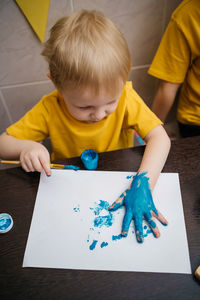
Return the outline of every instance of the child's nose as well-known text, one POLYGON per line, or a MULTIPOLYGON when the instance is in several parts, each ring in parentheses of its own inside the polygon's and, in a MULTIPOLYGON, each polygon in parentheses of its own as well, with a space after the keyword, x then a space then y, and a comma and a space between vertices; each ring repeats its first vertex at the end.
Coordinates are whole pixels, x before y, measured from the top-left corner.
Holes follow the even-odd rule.
POLYGON ((95 109, 94 115, 96 120, 100 120, 104 118, 106 115, 105 109, 100 108, 96 110, 95 109))

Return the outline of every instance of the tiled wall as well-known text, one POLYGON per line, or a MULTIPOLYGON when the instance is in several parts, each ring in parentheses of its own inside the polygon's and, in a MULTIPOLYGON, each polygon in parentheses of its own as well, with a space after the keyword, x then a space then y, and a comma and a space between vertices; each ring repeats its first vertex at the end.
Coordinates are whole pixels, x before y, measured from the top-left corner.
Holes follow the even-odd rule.
MULTIPOLYGON (((46 76, 48 68, 43 58, 40 54, 42 46, 38 39, 33 32, 14 0, 1 0, 0 3, 0 133, 4 131, 6 127, 21 118, 43 95, 53 91, 53 86, 46 76)), ((178 5, 182 1, 178 0, 50 0, 50 4, 46 35, 46 39, 48 36, 48 31, 58 18, 83 8, 100 10, 117 24, 126 38, 132 55, 133 65, 130 77, 136 90, 150 106, 156 89, 157 81, 153 78, 147 75, 147 71, 160 41, 162 35, 172 12, 178 5)))

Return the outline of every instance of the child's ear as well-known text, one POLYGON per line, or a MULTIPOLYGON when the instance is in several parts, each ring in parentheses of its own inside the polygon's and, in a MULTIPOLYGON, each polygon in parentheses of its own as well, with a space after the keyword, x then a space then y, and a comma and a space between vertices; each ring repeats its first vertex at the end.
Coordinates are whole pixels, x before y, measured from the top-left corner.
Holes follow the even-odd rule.
POLYGON ((57 88, 54 82, 54 81, 51 76, 50 71, 49 73, 48 71, 47 76, 51 81, 56 88, 57 88))
POLYGON ((54 81, 51 76, 50 72, 48 72, 47 75, 47 77, 51 80, 54 85, 55 85, 54 81))
POLYGON ((47 77, 52 80, 50 73, 47 73, 47 77))

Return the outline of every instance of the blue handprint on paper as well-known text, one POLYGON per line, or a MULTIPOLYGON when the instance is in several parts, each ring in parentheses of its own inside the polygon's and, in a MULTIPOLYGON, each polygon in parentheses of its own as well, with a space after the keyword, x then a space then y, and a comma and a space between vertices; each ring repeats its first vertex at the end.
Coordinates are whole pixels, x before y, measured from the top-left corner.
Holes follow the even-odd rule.
POLYGON ((154 204, 151 192, 149 185, 149 178, 146 176, 147 172, 137 173, 133 178, 130 188, 125 191, 109 208, 109 210, 114 211, 123 205, 124 205, 126 210, 122 225, 122 236, 125 237, 127 236, 131 221, 134 220, 136 236, 138 242, 141 243, 143 242, 143 225, 142 227, 143 217, 148 222, 153 232, 155 237, 159 237, 160 235, 159 229, 153 219, 153 217, 157 218, 163 225, 167 225, 168 223, 166 219, 162 215, 156 208, 154 204))

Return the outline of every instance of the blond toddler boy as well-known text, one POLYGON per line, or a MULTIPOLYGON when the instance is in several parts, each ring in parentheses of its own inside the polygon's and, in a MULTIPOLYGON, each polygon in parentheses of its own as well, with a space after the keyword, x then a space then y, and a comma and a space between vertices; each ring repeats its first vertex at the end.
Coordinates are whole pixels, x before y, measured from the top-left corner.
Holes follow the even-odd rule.
MULTIPOLYGON (((19 159, 24 170, 28 172, 36 170, 40 172, 44 170, 47 175, 51 175, 49 151, 39 142, 50 136, 52 147, 51 160, 79 156, 86 148, 91 148, 99 152, 109 151, 133 146, 133 135, 134 129, 143 138, 146 144, 145 151, 139 168, 138 173, 147 172, 151 190, 153 189, 165 162, 170 148, 170 141, 160 121, 149 109, 133 89, 131 83, 127 81, 131 68, 131 59, 127 44, 123 36, 116 26, 99 12, 83 10, 61 19, 52 27, 50 36, 44 46, 42 54, 47 60, 49 65, 49 77, 57 88, 54 92, 46 96, 21 119, 9 127, 0 137, 0 157, 6 159, 19 159)), ((159 237, 160 233, 155 223, 151 226, 153 215, 164 224, 168 224, 165 218, 158 212, 148 209, 148 220, 155 236, 159 237)), ((111 207, 111 210, 126 197, 126 190, 111 207)), ((137 240, 143 243, 142 228, 136 231, 137 240)), ((122 234, 126 237, 129 225, 122 228, 122 234)), ((140 216, 140 226, 142 221, 141 219, 147 212, 140 216)), ((148 205, 143 203, 146 210, 148 205)))

